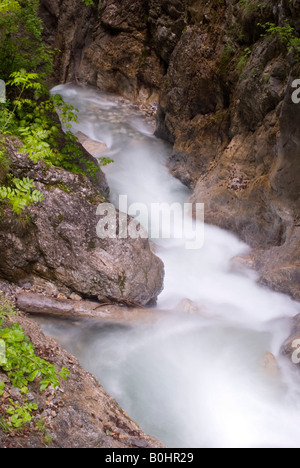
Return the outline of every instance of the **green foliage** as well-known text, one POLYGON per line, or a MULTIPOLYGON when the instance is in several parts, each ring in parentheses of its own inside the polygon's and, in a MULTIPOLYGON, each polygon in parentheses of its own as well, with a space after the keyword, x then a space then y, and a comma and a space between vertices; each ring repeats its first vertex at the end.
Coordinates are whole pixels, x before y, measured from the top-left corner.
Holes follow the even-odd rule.
POLYGON ((288 51, 293 52, 297 61, 300 62, 300 38, 296 36, 295 29, 287 22, 282 26, 277 26, 275 23, 268 22, 264 24, 257 24, 265 30, 265 36, 277 36, 281 43, 286 47, 288 51))
POLYGON ((3 416, 0 416, 0 430, 4 432, 8 432, 10 431, 10 427, 9 424, 8 424, 3 416))
POLYGON ((6 318, 11 318, 17 315, 17 313, 15 307, 11 302, 9 299, 7 299, 0 291, 0 321, 3 321, 5 317, 6 318))
POLYGON ((256 11, 256 10, 265 8, 267 4, 266 2, 262 2, 259 0, 239 0, 238 4, 244 11, 249 12, 256 11))
POLYGON ((242 73, 248 61, 248 60, 252 53, 251 49, 247 47, 248 48, 245 48, 240 56, 238 61, 237 64, 237 70, 239 75, 242 73))
POLYGON ((20 11, 20 5, 18 1, 14 0, 1 0, 0 3, 0 13, 2 14, 8 12, 20 11))
MULTIPOLYGON (((13 71, 18 71, 23 68, 29 71, 39 71, 39 73, 47 74, 51 71, 53 52, 43 44, 42 37, 43 26, 38 14, 40 0, 0 0, 0 77, 6 81, 13 71)), ((85 5, 89 6, 94 4, 94 0, 82 0, 85 5)))
MULTIPOLYGON (((21 150, 27 153, 32 161, 36 163, 40 159, 44 160, 47 164, 58 166, 75 173, 94 176, 99 170, 98 165, 85 159, 77 144, 77 139, 70 131, 72 126, 71 122, 78 122, 77 111, 72 105, 66 104, 60 95, 51 96, 47 95, 47 99, 39 99, 42 94, 45 90, 39 80, 39 75, 35 73, 27 73, 23 70, 12 74, 8 84, 18 90, 17 98, 3 106, 4 111, 0 120, 0 133, 14 134, 22 138, 23 144, 21 150), (61 121, 66 126, 67 130, 64 140, 65 144, 61 147, 59 143, 60 131, 60 124, 53 118, 57 111, 61 121), (27 97, 26 92, 34 93, 34 99, 27 97)), ((100 162, 104 165, 112 162, 107 157, 100 162)))
POLYGON ((25 208, 25 207, 30 206, 34 203, 41 202, 44 198, 41 192, 35 189, 34 181, 28 178, 19 179, 15 178, 12 181, 13 187, 5 186, 0 186, 0 200, 6 200, 12 205, 13 209, 16 214, 20 214, 25 208))
POLYGON ((39 82, 40 76, 36 73, 28 73, 22 69, 21 71, 12 73, 8 82, 7 85, 15 88, 15 92, 17 92, 17 97, 11 102, 9 101, 5 104, 0 104, 0 109, 3 108, 3 113, 0 119, 0 133, 3 134, 17 133, 19 126, 17 118, 20 113, 25 112, 29 108, 36 106, 36 101, 30 99, 24 95, 27 92, 35 93, 35 98, 37 99, 44 89, 40 81, 39 82))
POLYGON ((10 0, 0 0, 0 55, 1 59, 0 64, 0 74, 1 78, 7 81, 9 76, 14 72, 23 68, 29 71, 36 71, 38 68, 40 73, 49 73, 51 68, 52 54, 43 44, 42 39, 42 23, 38 15, 39 0, 22 0, 18 1, 10 0))
POLYGON ((7 414, 11 415, 9 420, 8 425, 16 429, 18 429, 24 426, 32 420, 32 412, 38 410, 38 405, 30 402, 26 399, 23 400, 23 404, 21 405, 16 401, 10 400, 11 406, 6 410, 7 414))
MULTIPOLYGON (((0 183, 5 184, 0 186, 0 199, 8 201, 12 205, 15 212, 19 215, 25 207, 43 199, 41 193, 34 189, 33 181, 28 179, 19 179, 11 177, 8 181, 9 164, 2 135, 16 135, 23 141, 20 151, 26 152, 31 160, 35 163, 42 159, 46 164, 61 167, 74 173, 87 175, 94 178, 99 170, 99 165, 85 159, 77 143, 77 139, 71 132, 71 122, 77 122, 77 111, 73 106, 66 104, 60 96, 50 96, 48 91, 43 84, 44 74, 49 71, 49 65, 52 59, 42 42, 42 25, 37 13, 40 0, 0 0, 0 77, 6 81, 8 98, 6 103, 0 103, 0 170, 0 183), (60 125, 55 112, 60 114, 60 119, 67 129, 66 135, 62 134, 60 125)), ((103 165, 109 164, 111 160, 107 158, 103 158, 98 162, 103 165)), ((87 5, 93 5, 93 0, 82 0, 87 5)))
POLYGON ((1 59, 0 64, 0 77, 6 81, 13 72, 24 68, 28 71, 35 71, 39 68, 39 72, 47 73, 51 70, 52 54, 43 44, 42 39, 42 23, 38 15, 39 0, 22 0, 18 1, 10 0, 0 0, 0 55, 1 59))
POLYGON ((228 73, 229 67, 232 60, 235 54, 235 49, 232 43, 227 43, 224 48, 224 51, 221 57, 220 64, 220 72, 224 75, 228 73))
MULTIPOLYGON (((99 165, 85 159, 77 143, 77 139, 71 132, 71 122, 77 122, 77 109, 63 101, 61 95, 49 96, 40 81, 38 73, 28 73, 22 70, 12 74, 8 82, 9 86, 14 88, 16 96, 14 100, 0 105, 0 134, 7 135, 12 134, 21 138, 22 144, 20 151, 25 152, 34 163, 43 160, 46 164, 61 167, 71 172, 95 177, 99 169, 99 165), (62 122, 67 128, 66 134, 62 138, 60 124, 56 118, 57 111, 62 122)), ((26 206, 43 200, 41 193, 34 189, 34 184, 32 180, 26 179, 21 180, 14 178, 12 182, 13 186, 0 186, 0 198, 11 203, 15 212, 19 215, 26 206)), ((112 161, 108 158, 102 158, 99 163, 105 165, 112 161)), ((0 170, 1 168, 1 146, 0 148, 0 170)), ((3 152, 3 160, 5 160, 3 152)))
POLYGON ((56 389, 59 385, 59 376, 65 380, 69 374, 68 369, 64 368, 57 374, 56 367, 43 359, 35 355, 35 349, 29 338, 25 335, 23 329, 18 323, 14 323, 11 327, 3 328, 3 321, 0 326, 0 338, 5 344, 5 356, 0 365, 7 374, 10 379, 12 386, 19 389, 24 394, 28 393, 28 383, 40 378, 40 390, 43 391, 51 385, 56 389))
MULTIPOLYGON (((69 373, 68 369, 64 367, 58 373, 55 366, 46 361, 35 354, 35 349, 29 338, 25 334, 23 329, 18 323, 14 323, 9 327, 4 327, 2 320, 0 323, 0 367, 7 375, 10 381, 10 385, 20 390, 21 394, 27 394, 29 391, 29 383, 39 380, 40 390, 42 392, 51 386, 55 389, 59 386, 59 378, 66 380, 69 373)), ((6 419, 2 417, 1 428, 18 429, 32 420, 32 413, 38 409, 38 405, 33 402, 28 402, 28 399, 24 398, 21 404, 17 401, 9 399, 10 405, 6 412, 6 419)), ((0 381, 0 397, 4 393, 7 383, 0 381)), ((0 303, 0 310, 4 307, 0 303)), ((2 311, 4 316, 4 309, 2 311)))
POLYGON ((7 152, 3 143, 0 138, 0 182, 1 182, 6 178, 7 174, 9 171, 9 160, 7 154, 7 152))
POLYGON ((46 426, 44 421, 42 420, 44 419, 38 419, 35 423, 35 425, 38 430, 43 436, 44 440, 46 444, 50 444, 52 441, 52 439, 50 435, 48 435, 46 426))

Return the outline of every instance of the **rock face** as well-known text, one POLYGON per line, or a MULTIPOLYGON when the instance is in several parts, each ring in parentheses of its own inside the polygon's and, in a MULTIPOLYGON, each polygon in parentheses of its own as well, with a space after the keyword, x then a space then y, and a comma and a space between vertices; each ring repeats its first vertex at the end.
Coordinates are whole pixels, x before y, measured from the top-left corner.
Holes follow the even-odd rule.
POLYGON ((300 300, 299 275, 300 231, 299 222, 300 205, 299 148, 300 105, 292 102, 293 81, 300 78, 299 56, 282 37, 286 21, 294 28, 292 39, 300 35, 300 7, 298 2, 268 0, 262 3, 257 0, 234 0, 201 2, 193 0, 138 0, 134 1, 104 0, 98 13, 95 6, 87 8, 79 5, 81 0, 67 0, 63 6, 56 0, 42 2, 41 13, 46 26, 46 40, 64 52, 56 57, 56 80, 62 82, 75 78, 105 90, 116 92, 132 99, 153 99, 159 94, 156 135, 174 144, 169 166, 173 174, 193 189, 192 201, 206 204, 206 222, 233 231, 253 247, 254 265, 261 273, 261 281, 300 300), (73 32, 77 28, 86 39, 81 44, 76 59, 74 54, 78 41, 73 32), (277 34, 266 34, 266 29, 258 24, 269 24, 280 27, 277 34), (74 20, 75 11, 83 11, 79 18, 74 20))
POLYGON ((53 77, 54 83, 66 82, 75 79, 75 71, 81 62, 82 57, 84 50, 92 43, 92 32, 97 23, 97 7, 85 7, 81 0, 64 0, 63 2, 59 0, 40 0, 40 15, 44 22, 44 36, 46 44, 52 48, 59 50, 55 58, 53 77))
POLYGON ((98 205, 104 202, 104 198, 86 177, 74 174, 52 167, 47 167, 41 162, 34 164, 29 161, 26 155, 17 153, 11 142, 9 150, 12 168, 16 177, 29 177, 35 181, 37 188, 44 194, 44 201, 28 209, 26 219, 21 221, 12 216, 10 210, 1 218, 0 231, 0 243, 2 255, 0 273, 4 278, 16 283, 30 282, 33 277, 40 277, 48 281, 65 287, 86 297, 145 305, 154 300, 161 291, 163 284, 164 268, 162 262, 151 252, 148 239, 109 239, 99 239, 96 230, 100 217, 96 214, 98 205))
POLYGON ((120 94, 128 98, 136 99, 140 96, 144 99, 157 99, 165 66, 148 44, 147 16, 148 12, 147 3, 142 0, 131 1, 125 0, 94 2, 94 6, 86 7, 81 0, 68 0, 62 3, 55 0, 41 0, 40 15, 45 25, 45 40, 48 45, 61 51, 55 58, 53 83, 66 82, 76 79, 81 82, 96 86, 106 91, 120 94))
POLYGON ((286 2, 277 3, 269 1, 260 7, 254 1, 251 8, 243 8, 234 2, 219 3, 213 2, 193 7, 188 27, 177 44, 170 61, 161 98, 157 134, 174 142, 174 149, 169 164, 171 171, 193 189, 192 202, 205 203, 205 222, 233 231, 254 248, 254 262, 256 269, 261 272, 262 282, 278 290, 288 293, 300 300, 299 275, 300 233, 298 219, 300 210, 299 183, 295 174, 299 171, 299 141, 300 107, 292 102, 292 83, 299 75, 299 68, 292 54, 288 54, 276 35, 262 38, 258 23, 273 22, 282 26, 286 18, 293 26, 298 27, 292 20, 300 15, 286 2))
MULTIPOLYGON (((29 433, 22 431, 11 436, 0 429, 0 447, 5 448, 114 448, 162 448, 163 444, 154 438, 145 434, 141 430, 106 392, 93 376, 81 368, 77 360, 67 352, 59 347, 55 341, 44 335, 38 324, 26 317, 21 316, 14 318, 22 327, 34 345, 36 353, 60 369, 64 366, 69 369, 70 374, 67 380, 62 382, 56 393, 50 389, 43 393, 39 392, 39 384, 30 384, 30 397, 39 405, 39 418, 43 420, 45 435, 32 426, 29 433)), ((1 399, 1 406, 9 404, 4 395, 1 399)), ((1 379, 5 380, 5 375, 0 372, 1 379)))

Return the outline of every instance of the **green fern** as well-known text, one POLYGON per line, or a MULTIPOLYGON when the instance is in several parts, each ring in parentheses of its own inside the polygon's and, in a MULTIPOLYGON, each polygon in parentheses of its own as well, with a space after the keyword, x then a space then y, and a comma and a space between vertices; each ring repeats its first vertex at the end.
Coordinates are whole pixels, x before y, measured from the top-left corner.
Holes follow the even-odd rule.
POLYGON ((19 11, 20 9, 20 5, 18 1, 12 0, 0 0, 0 13, 4 13, 10 11, 10 12, 19 11))
POLYGON ((27 178, 19 179, 15 178, 11 181, 14 187, 4 186, 0 186, 0 199, 4 200, 11 204, 13 209, 16 214, 21 214, 23 210, 27 207, 32 205, 34 203, 42 202, 44 198, 41 192, 35 189, 35 185, 33 180, 26 177, 27 178))
MULTIPOLYGON (((8 86, 18 89, 18 97, 6 107, 2 106, 3 110, 2 117, 0 114, 0 134, 13 134, 21 137, 23 144, 19 151, 27 153, 30 159, 35 163, 39 160, 43 160, 46 164, 61 167, 73 173, 95 177, 99 169, 98 164, 85 160, 82 153, 77 144, 77 138, 70 131, 72 127, 71 122, 78 122, 77 114, 78 110, 71 105, 64 102, 60 95, 50 96, 48 100, 40 101, 23 97, 25 92, 29 91, 39 96, 43 93, 44 89, 39 80, 39 75, 35 73, 27 73, 23 70, 11 74, 8 86), (60 125, 50 117, 56 112, 59 114, 61 122, 66 126, 67 131, 65 135, 65 145, 59 148, 60 145, 58 139, 60 131, 60 125)), ((99 161, 100 165, 105 165, 113 161, 107 158, 104 158, 99 161)))

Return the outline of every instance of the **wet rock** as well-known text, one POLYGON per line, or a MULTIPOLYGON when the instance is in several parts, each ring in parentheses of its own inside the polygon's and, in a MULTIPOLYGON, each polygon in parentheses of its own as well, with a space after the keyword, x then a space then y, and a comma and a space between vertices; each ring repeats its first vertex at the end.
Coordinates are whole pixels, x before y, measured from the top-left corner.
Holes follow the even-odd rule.
POLYGON ((86 150, 87 151, 95 157, 102 157, 104 152, 108 149, 107 145, 105 143, 96 141, 91 139, 85 135, 81 132, 77 132, 76 135, 79 141, 86 150))
POLYGON ((279 367, 277 361, 275 357, 272 353, 268 352, 263 356, 263 358, 261 362, 261 369, 264 373, 264 374, 269 376, 272 377, 279 377, 280 373, 279 367))
POLYGON ((211 311, 201 304, 199 303, 186 298, 181 300, 174 310, 181 313, 193 315, 199 315, 203 317, 212 317, 216 316, 216 314, 211 312, 211 311))
POLYGON ((40 277, 36 276, 32 278, 32 287, 30 288, 30 292, 35 293, 45 294, 49 296, 56 297, 60 294, 63 294, 68 297, 73 293, 68 288, 62 285, 57 286, 54 282, 48 281, 40 277))
POLYGON ((78 302, 82 300, 82 297, 77 294, 73 293, 70 295, 70 299, 73 301, 77 301, 78 302))
POLYGON ((294 299, 300 301, 300 290, 299 286, 300 282, 300 264, 299 260, 300 248, 300 228, 292 226, 288 232, 285 243, 279 247, 274 247, 268 250, 264 250, 258 249, 255 253, 255 267, 260 273, 260 280, 262 284, 266 285, 279 292, 287 293, 294 299))
POLYGON ((189 299, 184 299, 180 301, 180 303, 176 306, 176 310, 179 310, 177 311, 189 314, 195 314, 199 312, 200 310, 200 309, 199 305, 189 299))
MULTIPOLYGON (((85 176, 73 174, 57 168, 45 166, 42 162, 35 164, 31 163, 26 155, 18 154, 10 147, 10 157, 15 176, 28 176, 34 180, 37 187, 44 195, 44 201, 29 208, 26 213, 26 222, 22 223, 14 216, 8 207, 0 221, 0 243, 2 255, 0 270, 2 277, 13 282, 31 281, 31 278, 39 277, 58 286, 58 289, 65 288, 84 297, 95 298, 102 296, 118 302, 126 301, 144 305, 156 299, 163 287, 164 269, 162 262, 152 253, 148 239, 122 239, 118 237, 101 239, 97 235, 97 228, 100 218, 97 214, 97 207, 106 200, 85 176)), ((128 224, 133 220, 127 217, 128 224)))

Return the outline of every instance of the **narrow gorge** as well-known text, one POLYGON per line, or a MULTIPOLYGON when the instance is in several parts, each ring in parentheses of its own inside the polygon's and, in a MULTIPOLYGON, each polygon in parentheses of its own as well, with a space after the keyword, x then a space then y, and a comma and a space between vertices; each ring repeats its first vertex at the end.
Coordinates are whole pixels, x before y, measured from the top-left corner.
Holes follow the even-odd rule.
POLYGON ((296 31, 299 26, 299 6, 296 1, 266 2, 246 1, 206 2, 182 0, 170 1, 105 1, 87 9, 83 8, 79 0, 55 1, 41 1, 41 13, 45 26, 46 43, 60 51, 56 56, 52 84, 73 81, 94 86, 101 90, 119 94, 139 103, 158 102, 156 136, 168 140, 174 147, 168 163, 172 173, 193 190, 192 200, 206 204, 206 222, 232 231, 254 248, 250 263, 259 270, 265 284, 299 299, 299 182, 296 177, 298 166, 300 107, 292 102, 292 83, 299 78, 299 62, 292 52, 288 53, 287 45, 275 34, 266 34, 263 25, 272 24, 282 26, 288 22, 296 31), (77 11, 84 11, 78 20, 77 11))

